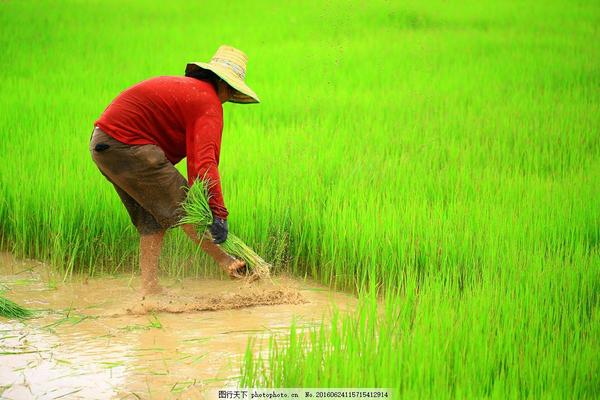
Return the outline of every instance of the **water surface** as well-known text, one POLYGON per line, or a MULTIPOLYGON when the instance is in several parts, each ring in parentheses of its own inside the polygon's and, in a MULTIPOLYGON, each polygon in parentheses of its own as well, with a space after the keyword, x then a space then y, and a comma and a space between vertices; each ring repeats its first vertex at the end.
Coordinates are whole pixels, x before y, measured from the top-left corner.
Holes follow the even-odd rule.
MULTIPOLYGON (((239 380, 241 358, 245 351, 248 337, 253 337, 265 347, 272 333, 278 333, 284 338, 292 320, 305 329, 320 323, 323 318, 327 319, 333 307, 349 312, 356 304, 354 297, 331 291, 322 286, 281 276, 252 286, 253 291, 286 290, 297 291, 306 302, 298 304, 264 305, 214 311, 189 311, 180 313, 158 312, 136 315, 130 312, 141 310, 139 305, 152 299, 142 299, 138 292, 139 282, 137 275, 125 275, 88 279, 77 275, 68 283, 56 283, 47 265, 34 261, 14 259, 9 253, 0 255, 0 281, 8 298, 28 307, 40 310, 36 318, 23 322, 0 318, 0 395, 6 399, 68 399, 153 398, 203 398, 209 389, 235 386, 239 380)), ((202 278, 179 281, 162 280, 168 292, 158 300, 162 304, 189 305, 194 298, 230 299, 233 294, 248 294, 248 286, 234 281, 202 278)))

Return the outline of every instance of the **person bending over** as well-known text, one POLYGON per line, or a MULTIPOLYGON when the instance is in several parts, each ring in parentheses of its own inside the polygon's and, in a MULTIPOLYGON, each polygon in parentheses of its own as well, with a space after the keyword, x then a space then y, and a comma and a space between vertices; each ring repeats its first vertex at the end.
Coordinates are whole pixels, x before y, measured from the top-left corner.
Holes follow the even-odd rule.
POLYGON ((228 233, 227 219, 228 213, 224 203, 218 168, 223 122, 222 104, 227 101, 238 103, 259 103, 258 97, 245 83, 247 57, 241 50, 221 45, 209 63, 197 62, 187 64, 184 76, 159 76, 145 80, 126 89, 115 98, 95 122, 90 142, 90 153, 100 171, 113 185, 140 236, 140 263, 143 294, 161 293, 158 281, 158 264, 165 231, 178 224, 183 214, 181 204, 186 198, 186 189, 197 180, 206 180, 209 184, 209 204, 215 221, 209 228, 211 240, 202 240, 203 232, 196 232, 192 224, 181 225, 186 234, 197 243, 234 279, 241 276, 245 263, 226 254, 216 245, 225 241, 228 233), (187 181, 174 166, 187 156, 187 181))

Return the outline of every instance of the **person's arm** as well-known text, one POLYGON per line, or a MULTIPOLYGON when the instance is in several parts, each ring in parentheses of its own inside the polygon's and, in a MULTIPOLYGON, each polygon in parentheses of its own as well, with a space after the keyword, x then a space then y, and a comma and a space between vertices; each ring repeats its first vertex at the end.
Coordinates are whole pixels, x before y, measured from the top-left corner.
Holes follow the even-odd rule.
POLYGON ((214 217, 225 220, 228 216, 228 212, 224 204, 219 173, 218 169, 223 122, 221 105, 208 105, 201 114, 186 127, 187 168, 189 185, 192 186, 196 179, 205 180, 209 180, 209 191, 210 195, 209 204, 214 217))

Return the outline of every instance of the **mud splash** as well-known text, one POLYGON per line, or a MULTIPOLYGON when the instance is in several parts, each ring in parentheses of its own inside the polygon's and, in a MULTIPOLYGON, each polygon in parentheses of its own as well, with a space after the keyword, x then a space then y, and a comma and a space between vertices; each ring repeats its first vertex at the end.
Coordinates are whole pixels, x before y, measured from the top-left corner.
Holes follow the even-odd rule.
POLYGON ((0 253, 0 281, 7 297, 25 306, 38 310, 38 317, 23 323, 0 318, 0 397, 8 399, 37 398, 101 399, 122 398, 162 399, 167 398, 203 398, 209 389, 236 386, 239 379, 240 368, 247 341, 251 336, 264 350, 267 338, 274 334, 283 340, 293 321, 299 330, 312 328, 328 318, 333 307, 343 311, 353 311, 356 301, 354 297, 330 291, 325 287, 281 276, 248 284, 236 281, 199 278, 180 281, 164 280, 165 294, 143 298, 138 294, 139 280, 134 274, 92 279, 77 277, 67 284, 58 283, 45 265, 34 261, 16 261, 9 255, 0 253))
POLYGON ((285 304, 300 304, 308 302, 299 292, 288 288, 268 290, 252 288, 240 293, 228 294, 204 297, 189 297, 169 295, 148 296, 142 299, 140 304, 127 309, 127 313, 139 315, 147 314, 151 312, 159 312, 180 313, 198 311, 211 311, 235 309, 257 306, 285 304))

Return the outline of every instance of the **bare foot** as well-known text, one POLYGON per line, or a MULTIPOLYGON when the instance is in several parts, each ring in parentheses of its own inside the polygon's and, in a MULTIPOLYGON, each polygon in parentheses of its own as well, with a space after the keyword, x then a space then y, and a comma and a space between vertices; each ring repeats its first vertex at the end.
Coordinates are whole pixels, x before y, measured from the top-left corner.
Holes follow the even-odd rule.
POLYGON ((246 273, 246 263, 242 260, 234 259, 226 264, 221 264, 221 266, 231 279, 239 279, 244 277, 246 273))

